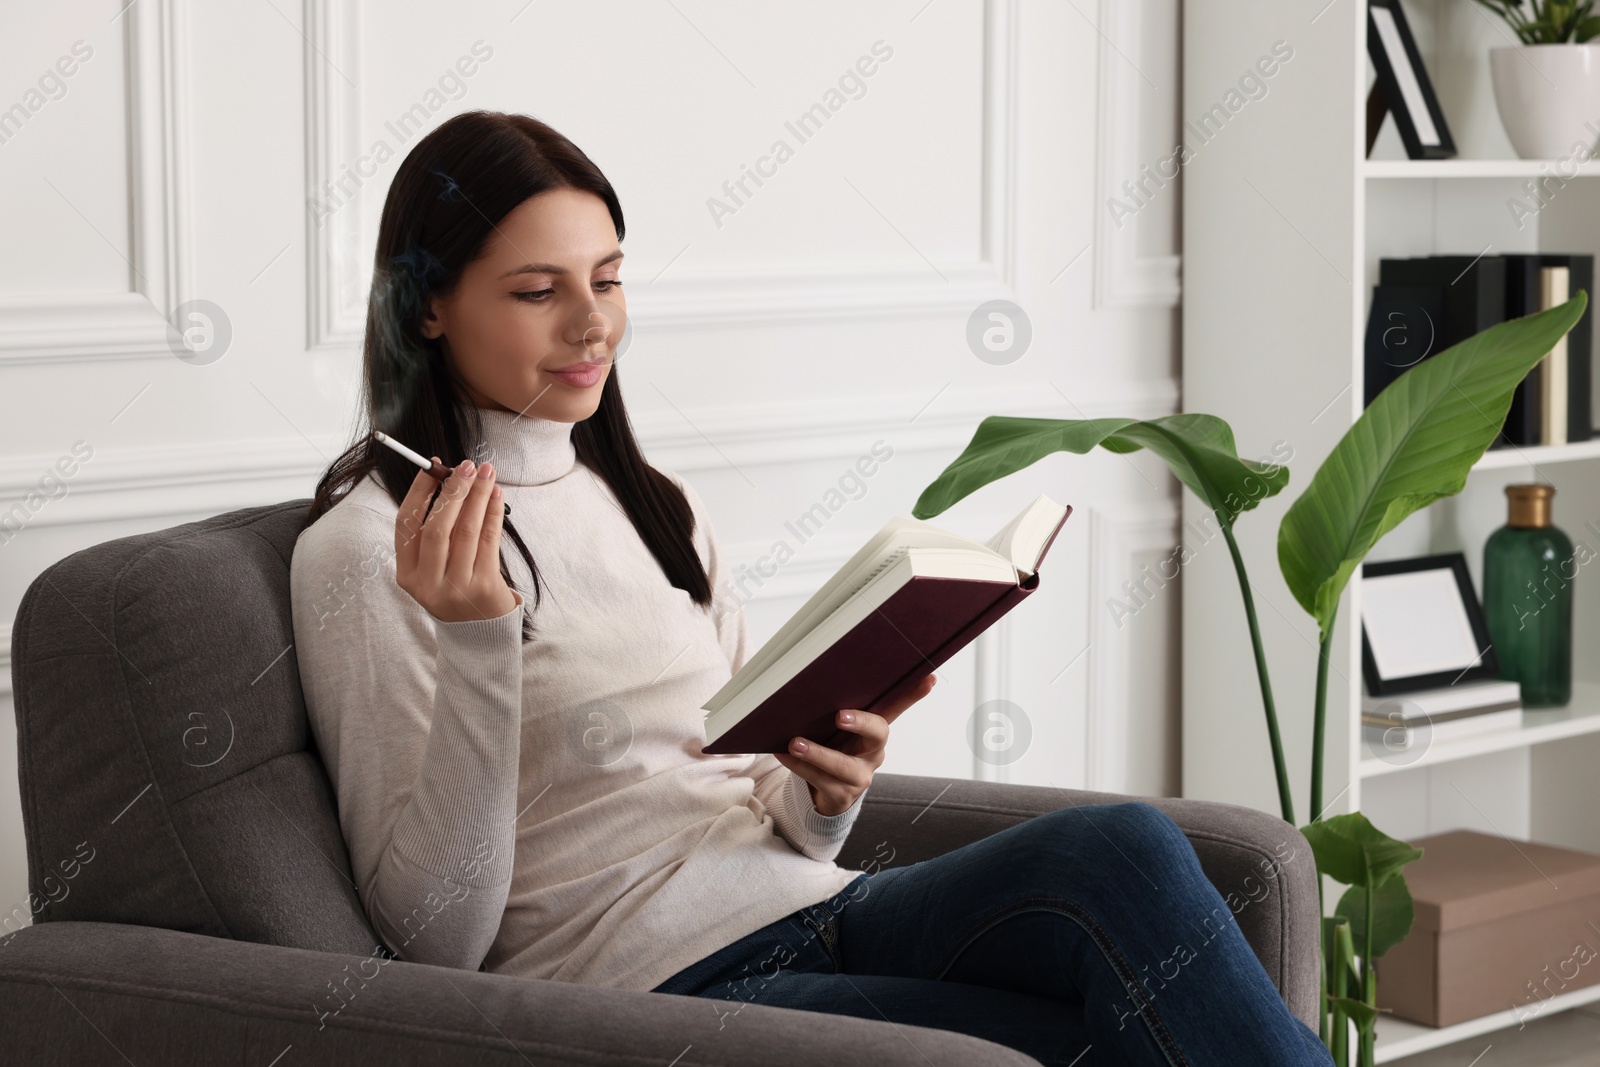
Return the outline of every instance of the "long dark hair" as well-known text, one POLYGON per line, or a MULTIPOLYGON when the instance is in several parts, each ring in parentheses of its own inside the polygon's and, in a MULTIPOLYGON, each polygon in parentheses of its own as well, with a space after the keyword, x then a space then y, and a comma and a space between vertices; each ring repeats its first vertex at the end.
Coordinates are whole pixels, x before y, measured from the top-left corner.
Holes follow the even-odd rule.
MULTIPOLYGON (((356 442, 330 464, 319 481, 306 518, 309 526, 374 469, 397 508, 409 489, 418 468, 371 438, 371 430, 381 430, 425 455, 436 455, 447 466, 482 457, 481 417, 440 340, 424 338, 419 327, 431 294, 449 294, 466 266, 478 256, 497 223, 528 198, 558 187, 591 192, 607 205, 619 242, 625 233, 622 209, 609 180, 581 150, 550 126, 528 116, 478 110, 452 117, 419 141, 402 162, 388 191, 378 233, 364 344, 363 414, 367 425, 356 442)), ((576 458, 608 485, 673 586, 685 590, 702 608, 712 601, 708 577, 692 542, 694 515, 683 491, 667 476, 645 462, 629 425, 616 364, 609 371, 596 412, 571 428, 576 458)), ((509 515, 503 527, 533 575, 535 607, 540 599, 540 577, 532 556, 509 515)), ((533 637, 531 611, 524 609, 523 640, 533 637)), ((503 554, 499 569, 508 586, 513 585, 503 554)))

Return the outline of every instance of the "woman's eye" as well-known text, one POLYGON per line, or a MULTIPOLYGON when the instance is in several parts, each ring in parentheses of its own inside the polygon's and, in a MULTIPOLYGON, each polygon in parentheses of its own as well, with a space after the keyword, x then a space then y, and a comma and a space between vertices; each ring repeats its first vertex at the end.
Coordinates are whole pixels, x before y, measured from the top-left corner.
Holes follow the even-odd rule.
MULTIPOLYGON (((555 293, 555 288, 547 288, 536 291, 519 291, 512 294, 516 298, 529 302, 542 302, 555 293)), ((617 287, 621 287, 623 283, 619 280, 611 279, 595 283, 596 291, 607 292, 617 287)))

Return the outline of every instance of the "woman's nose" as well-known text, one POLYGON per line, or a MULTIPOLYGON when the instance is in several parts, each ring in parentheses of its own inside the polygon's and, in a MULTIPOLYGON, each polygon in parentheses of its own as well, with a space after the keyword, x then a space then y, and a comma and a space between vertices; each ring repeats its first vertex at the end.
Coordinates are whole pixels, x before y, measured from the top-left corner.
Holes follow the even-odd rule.
POLYGON ((626 323, 625 312, 621 306, 610 301, 596 300, 576 308, 568 324, 569 334, 587 348, 612 348, 622 336, 626 323))

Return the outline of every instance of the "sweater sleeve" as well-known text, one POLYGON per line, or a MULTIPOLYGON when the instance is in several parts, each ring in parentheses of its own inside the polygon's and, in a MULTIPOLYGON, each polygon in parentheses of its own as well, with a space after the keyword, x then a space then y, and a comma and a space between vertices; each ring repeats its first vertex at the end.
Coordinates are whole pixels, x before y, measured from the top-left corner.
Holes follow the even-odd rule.
POLYGON ((818 812, 812 802, 808 782, 777 761, 774 754, 764 752, 753 765, 756 782, 755 794, 771 813, 778 831, 798 851, 812 859, 831 862, 837 857, 870 789, 864 790, 850 807, 837 815, 825 816, 818 812), (782 793, 774 800, 773 792, 782 793))
MULTIPOLYGON (((831 817, 819 813, 812 802, 809 784, 770 753, 753 756, 750 773, 755 780, 753 794, 772 816, 776 830, 795 850, 813 859, 830 862, 837 856, 861 808, 866 789, 847 810, 831 817)), ((674 477, 688 498, 696 518, 695 540, 707 558, 707 572, 713 596, 713 614, 719 641, 728 658, 731 673, 737 673, 752 653, 748 623, 739 592, 732 582, 718 538, 697 492, 684 480, 674 477)))
POLYGON ((298 663, 311 726, 332 783, 360 899, 380 938, 402 959, 477 970, 494 941, 509 897, 517 815, 522 687, 521 605, 496 618, 459 622, 439 622, 395 581, 393 517, 349 501, 331 510, 300 534, 291 562, 291 596, 298 663))

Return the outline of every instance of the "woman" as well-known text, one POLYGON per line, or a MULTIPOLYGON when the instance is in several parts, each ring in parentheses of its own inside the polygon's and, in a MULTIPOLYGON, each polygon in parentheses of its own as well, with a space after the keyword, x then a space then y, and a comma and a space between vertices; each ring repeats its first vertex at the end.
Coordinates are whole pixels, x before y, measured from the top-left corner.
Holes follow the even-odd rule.
POLYGON ((786 755, 703 755, 703 704, 751 654, 747 624, 698 493, 675 474, 647 465, 630 430, 614 362, 623 337, 622 212, 613 188, 585 155, 550 127, 524 116, 474 111, 449 120, 415 146, 397 172, 382 214, 365 343, 365 414, 370 427, 457 467, 443 486, 365 436, 325 473, 291 563, 297 653, 314 734, 329 769, 363 905, 389 948, 404 959, 572 982, 718 998, 795 1007, 958 1030, 1014 1046, 1047 1063, 1328 1063, 1316 1037, 1288 1012, 1178 828, 1148 805, 1126 804, 1043 815, 935 860, 867 873, 833 863, 883 757, 891 722, 932 688, 932 678, 878 714, 843 708, 837 722, 855 737, 841 749, 795 743, 786 755), (1194 951, 1166 978, 1178 943, 1194 951))

